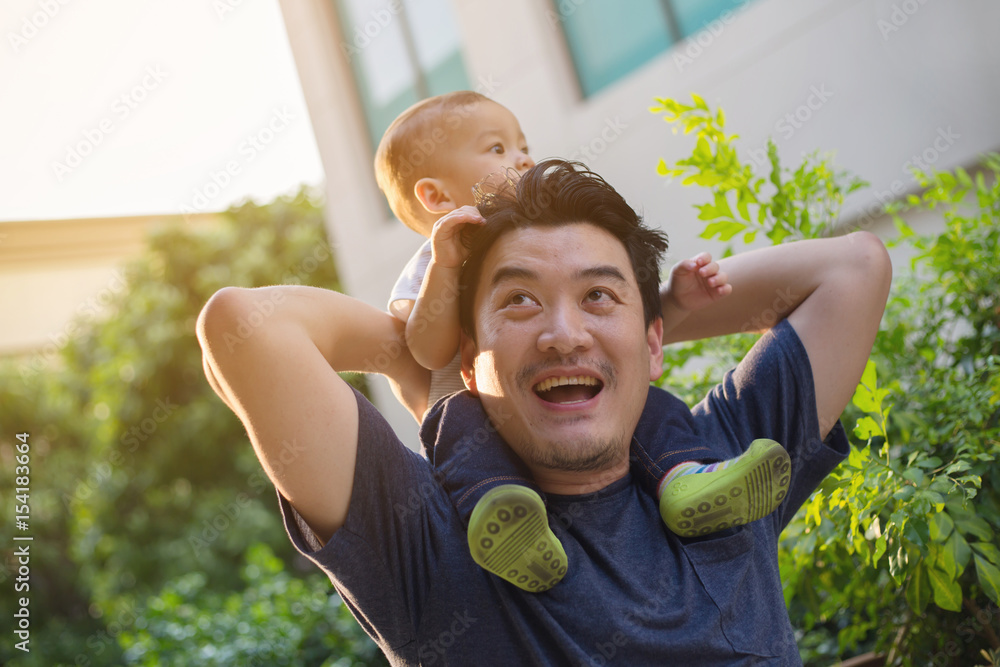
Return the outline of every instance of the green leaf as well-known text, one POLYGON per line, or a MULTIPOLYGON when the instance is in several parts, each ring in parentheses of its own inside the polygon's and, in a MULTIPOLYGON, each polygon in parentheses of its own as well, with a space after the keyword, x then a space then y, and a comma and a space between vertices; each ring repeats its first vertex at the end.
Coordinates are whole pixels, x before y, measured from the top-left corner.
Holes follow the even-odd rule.
POLYGON ((961 611, 962 592, 960 584, 952 578, 947 576, 945 573, 935 568, 929 568, 928 573, 935 603, 943 609, 956 612, 961 611))
POLYGON ((692 100, 694 101, 696 107, 708 111, 708 106, 704 99, 700 96, 694 93, 691 93, 692 100))
POLYGON ((736 221, 721 221, 708 224, 700 236, 701 238, 710 239, 717 236, 721 241, 727 241, 737 234, 746 229, 747 225, 736 221))
POLYGON ((738 191, 737 209, 741 217, 747 222, 751 222, 751 218, 749 213, 748 206, 751 200, 747 189, 743 188, 738 191))
POLYGON ((975 562, 978 579, 988 597, 996 604, 1000 604, 1000 568, 999 568, 978 555, 975 555, 975 562))
POLYGON ((976 542, 971 545, 972 549, 973 549, 995 565, 1000 566, 1000 549, 998 549, 996 545, 988 543, 976 542))
POLYGON ((657 168, 657 173, 662 176, 667 176, 671 172, 665 160, 660 159, 657 168))
POLYGON ((886 551, 887 543, 886 534, 881 534, 876 541, 875 550, 872 557, 872 566, 877 567, 879 561, 886 551))
POLYGON ((703 161, 711 161, 713 157, 710 144, 704 136, 700 136, 697 141, 695 149, 693 153, 693 157, 696 157, 703 161))
POLYGON ((932 541, 939 542, 944 542, 951 533, 954 527, 954 523, 950 516, 945 512, 940 512, 930 517, 929 523, 930 537, 932 541))
POLYGON ((972 551, 964 537, 957 531, 953 531, 945 545, 945 551, 949 553, 951 560, 955 563, 956 571, 956 576, 960 576, 964 571, 972 555, 972 551))
POLYGON ((963 533, 973 535, 984 542, 992 542, 994 534, 989 524, 983 518, 973 515, 962 517, 956 517, 955 522, 957 526, 963 533))
POLYGON ((910 579, 906 592, 906 600, 911 609, 919 614, 923 612, 930 600, 931 592, 928 579, 925 568, 922 564, 918 564, 914 570, 910 579))
POLYGON ((857 424, 854 430, 854 435, 859 439, 868 441, 875 436, 884 436, 884 432, 881 426, 870 416, 864 416, 858 420, 857 424))

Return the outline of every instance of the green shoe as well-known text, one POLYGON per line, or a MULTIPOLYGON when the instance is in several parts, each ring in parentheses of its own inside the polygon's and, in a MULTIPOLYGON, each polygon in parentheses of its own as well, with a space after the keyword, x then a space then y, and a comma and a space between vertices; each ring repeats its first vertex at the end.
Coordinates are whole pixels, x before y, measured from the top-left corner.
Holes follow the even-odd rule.
POLYGON ((774 511, 786 494, 790 479, 790 461, 786 450, 777 442, 767 439, 758 439, 753 441, 746 452, 724 469, 710 472, 682 475, 671 481, 663 491, 659 503, 661 517, 670 530, 678 535, 690 537, 712 533, 760 519, 774 511))
POLYGON ((559 582, 567 571, 567 558, 561 544, 549 528, 544 504, 537 493, 526 486, 511 484, 490 489, 477 503, 471 516, 468 531, 469 547, 474 561, 488 571, 528 592, 541 592, 549 589, 559 582))

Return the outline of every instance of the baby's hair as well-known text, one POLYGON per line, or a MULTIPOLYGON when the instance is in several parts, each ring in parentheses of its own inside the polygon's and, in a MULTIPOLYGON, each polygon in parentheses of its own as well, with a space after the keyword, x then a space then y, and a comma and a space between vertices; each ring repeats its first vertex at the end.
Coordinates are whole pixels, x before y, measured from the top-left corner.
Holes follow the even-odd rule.
POLYGON ((420 232, 420 222, 427 215, 414 193, 414 186, 419 179, 429 175, 436 164, 434 159, 436 151, 469 114, 468 108, 490 99, 475 91, 457 91, 425 99, 413 105, 399 115, 384 133, 376 152, 374 163, 377 183, 385 195, 394 214, 411 229, 420 232))

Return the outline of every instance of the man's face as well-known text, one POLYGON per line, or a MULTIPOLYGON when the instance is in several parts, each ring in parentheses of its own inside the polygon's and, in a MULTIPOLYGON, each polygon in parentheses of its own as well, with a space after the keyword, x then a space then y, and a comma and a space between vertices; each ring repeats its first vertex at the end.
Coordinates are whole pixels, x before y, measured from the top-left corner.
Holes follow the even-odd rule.
POLYGON ((606 470, 627 460, 628 446, 647 396, 649 381, 659 376, 662 369, 662 322, 658 319, 646 329, 639 289, 625 247, 609 233, 587 222, 553 227, 516 230, 503 235, 486 254, 473 304, 477 341, 463 340, 463 371, 473 392, 477 393, 502 437, 534 469, 580 472, 606 470))

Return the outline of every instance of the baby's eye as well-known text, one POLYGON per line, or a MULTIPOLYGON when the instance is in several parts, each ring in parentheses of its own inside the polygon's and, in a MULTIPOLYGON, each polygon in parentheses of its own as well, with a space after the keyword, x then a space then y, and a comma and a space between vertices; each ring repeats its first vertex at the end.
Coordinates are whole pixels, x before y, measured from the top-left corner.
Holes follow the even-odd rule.
POLYGON ((499 143, 491 146, 490 150, 496 154, 501 155, 505 153, 505 149, 504 149, 503 145, 499 143))

